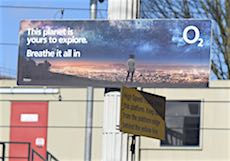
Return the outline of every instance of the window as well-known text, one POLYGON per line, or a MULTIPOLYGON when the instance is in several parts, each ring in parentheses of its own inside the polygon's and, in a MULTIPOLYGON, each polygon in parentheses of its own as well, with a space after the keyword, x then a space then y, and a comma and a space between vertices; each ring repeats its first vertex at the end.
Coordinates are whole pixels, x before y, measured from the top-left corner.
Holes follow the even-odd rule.
POLYGON ((166 104, 166 114, 165 118, 166 124, 166 139, 163 141, 161 141, 161 146, 199 146, 200 144, 200 116, 201 110, 200 105, 200 101, 181 101, 183 102, 177 101, 168 101, 166 104))

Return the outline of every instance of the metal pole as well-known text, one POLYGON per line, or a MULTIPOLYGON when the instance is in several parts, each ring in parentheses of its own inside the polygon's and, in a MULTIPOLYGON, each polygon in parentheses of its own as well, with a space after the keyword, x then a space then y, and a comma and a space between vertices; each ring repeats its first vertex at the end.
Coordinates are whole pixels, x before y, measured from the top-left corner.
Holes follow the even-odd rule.
POLYGON ((2 161, 5 161, 5 143, 1 144, 3 145, 2 150, 2 161))
POLYGON ((28 161, 30 161, 31 153, 31 143, 28 143, 28 161))
MULTIPOLYGON (((87 99, 86 116, 86 122, 85 139, 85 148, 84 161, 91 161, 91 156, 92 138, 92 130, 93 112, 93 87, 89 86, 88 88, 87 86, 87 99)), ((90 15, 91 19, 96 19, 97 15, 97 0, 90 0, 90 15)))
POLYGON ((34 161, 34 150, 32 148, 32 161, 34 161))
POLYGON ((133 135, 132 138, 131 147, 130 145, 131 157, 131 161, 135 161, 135 153, 136 139, 136 135, 133 135))
POLYGON ((92 19, 96 19, 97 17, 97 0, 90 0, 90 18, 92 19))
POLYGON ((87 99, 86 116, 86 122, 85 139, 85 156, 84 161, 91 161, 91 153, 92 137, 92 129, 93 113, 93 87, 87 87, 87 99))

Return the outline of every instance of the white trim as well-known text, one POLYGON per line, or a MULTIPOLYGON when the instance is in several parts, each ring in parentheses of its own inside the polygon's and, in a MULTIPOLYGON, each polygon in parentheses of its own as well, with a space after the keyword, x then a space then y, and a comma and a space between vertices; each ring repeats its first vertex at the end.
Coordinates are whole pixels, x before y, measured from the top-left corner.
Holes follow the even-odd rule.
POLYGON ((59 93, 59 89, 53 88, 0 88, 0 94, 55 94, 59 93))
POLYGON ((200 129, 201 127, 200 131, 199 135, 200 133, 200 137, 199 140, 200 138, 199 145, 200 149, 203 149, 203 142, 204 140, 203 135, 204 137, 202 127, 204 127, 204 113, 205 99, 203 99, 205 98, 201 99, 200 110, 200 129))

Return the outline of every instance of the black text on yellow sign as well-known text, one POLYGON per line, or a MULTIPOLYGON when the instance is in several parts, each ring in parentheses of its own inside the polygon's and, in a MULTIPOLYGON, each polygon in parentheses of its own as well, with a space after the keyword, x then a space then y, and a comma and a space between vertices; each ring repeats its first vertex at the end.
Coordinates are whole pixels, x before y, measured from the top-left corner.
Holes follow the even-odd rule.
POLYGON ((165 138, 165 97, 155 95, 141 91, 139 91, 133 88, 122 87, 121 98, 120 124, 120 131, 127 133, 130 133, 136 135, 144 136, 164 140, 165 138))

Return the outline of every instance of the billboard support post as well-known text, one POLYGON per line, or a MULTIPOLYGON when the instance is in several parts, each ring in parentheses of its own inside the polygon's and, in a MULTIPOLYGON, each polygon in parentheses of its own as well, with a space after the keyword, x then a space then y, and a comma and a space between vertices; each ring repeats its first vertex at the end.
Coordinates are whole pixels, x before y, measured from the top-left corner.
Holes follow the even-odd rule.
POLYGON ((130 145, 131 157, 131 161, 135 161, 135 153, 136 139, 136 135, 133 135, 132 138, 131 147, 130 145))
MULTIPOLYGON (((93 88, 92 86, 88 86, 87 89, 87 99, 86 116, 86 123, 85 140, 85 150, 84 161, 91 161, 91 157, 92 139, 92 130, 93 112, 93 88)), ((90 0, 90 15, 91 19, 96 19, 97 11, 97 0, 90 0)))
POLYGON ((93 113, 93 87, 91 86, 92 87, 87 87, 87 100, 86 117, 86 123, 85 140, 85 161, 91 161, 91 155, 92 139, 92 129, 93 113))
POLYGON ((90 0, 90 15, 91 19, 96 19, 97 17, 97 0, 90 0))

